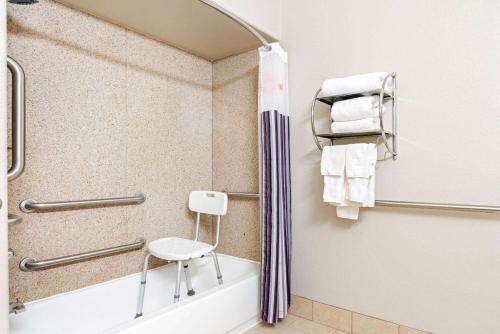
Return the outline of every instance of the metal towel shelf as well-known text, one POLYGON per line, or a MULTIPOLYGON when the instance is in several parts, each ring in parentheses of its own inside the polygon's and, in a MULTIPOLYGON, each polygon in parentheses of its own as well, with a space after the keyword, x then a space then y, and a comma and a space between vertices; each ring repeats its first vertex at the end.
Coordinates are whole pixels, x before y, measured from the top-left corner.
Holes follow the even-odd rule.
POLYGON ((39 261, 33 258, 24 258, 19 265, 20 270, 26 272, 30 271, 50 268, 56 266, 73 263, 85 260, 87 260, 99 257, 112 255, 124 252, 142 249, 145 244, 146 240, 142 238, 140 238, 133 243, 109 248, 86 252, 62 257, 39 261))
POLYGON ((82 209, 103 206, 110 206, 133 205, 140 204, 144 202, 146 198, 144 194, 138 194, 132 197, 109 198, 101 199, 77 200, 71 201, 49 202, 41 203, 43 202, 38 202, 32 199, 26 199, 21 202, 19 206, 21 210, 26 213, 50 211, 56 210, 82 209))
POLYGON ((369 95, 378 95, 379 101, 378 115, 380 126, 380 131, 374 131, 355 133, 336 133, 318 134, 316 130, 315 119, 315 109, 317 100, 330 106, 339 101, 364 96, 364 94, 351 94, 347 95, 330 97, 326 96, 322 96, 322 92, 321 88, 317 90, 312 101, 310 113, 310 121, 313 137, 317 148, 321 151, 323 148, 318 138, 322 138, 329 139, 332 146, 334 143, 334 139, 350 138, 375 137, 381 138, 387 153, 391 154, 394 160, 398 157, 397 138, 397 113, 396 104, 397 100, 396 95, 396 73, 394 72, 387 75, 383 81, 379 91, 369 95), (386 101, 391 101, 392 127, 391 131, 386 131, 384 127, 383 112, 383 106, 386 101), (392 78, 393 84, 393 88, 390 94, 384 89, 388 80, 392 78), (390 139, 392 145, 388 144, 390 139))

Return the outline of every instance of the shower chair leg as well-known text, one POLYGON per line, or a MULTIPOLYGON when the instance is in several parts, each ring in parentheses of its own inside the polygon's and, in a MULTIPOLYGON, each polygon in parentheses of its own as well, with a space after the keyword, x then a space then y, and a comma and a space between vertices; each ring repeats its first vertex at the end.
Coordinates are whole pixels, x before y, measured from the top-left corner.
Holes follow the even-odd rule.
POLYGON ((177 273, 175 290, 174 297, 174 303, 175 303, 179 302, 180 296, 180 289, 181 277, 183 266, 183 262, 181 261, 177 261, 177 273))
POLYGON ((190 276, 189 266, 187 262, 183 265, 186 281, 187 293, 188 296, 191 296, 195 295, 195 291, 192 286, 191 275, 190 276))
POLYGON ((140 283, 138 299, 137 304, 136 314, 135 318, 141 317, 144 314, 142 314, 145 295, 146 282, 148 267, 149 259, 151 255, 147 254, 144 261, 144 265, 140 283))
POLYGON ((211 254, 213 258, 214 263, 217 275, 217 277, 219 285, 222 285, 223 283, 222 275, 220 269, 219 263, 218 260, 217 255, 215 252, 211 252, 211 254))

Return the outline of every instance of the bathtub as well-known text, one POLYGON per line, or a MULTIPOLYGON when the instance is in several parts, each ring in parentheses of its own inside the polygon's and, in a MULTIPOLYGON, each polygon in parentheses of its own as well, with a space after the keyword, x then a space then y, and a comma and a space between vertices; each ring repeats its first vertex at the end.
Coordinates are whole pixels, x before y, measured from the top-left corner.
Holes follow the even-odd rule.
POLYGON ((187 297, 184 279, 181 286, 181 298, 179 303, 174 304, 173 299, 176 271, 175 263, 149 271, 144 306, 144 316, 134 320, 140 277, 139 273, 28 303, 25 312, 10 316, 10 334, 153 334, 157 333, 196 334, 206 334, 241 333, 259 322, 259 281, 260 265, 256 262, 220 254, 219 258, 224 284, 219 287, 211 257, 193 260, 190 265, 195 296, 187 297))

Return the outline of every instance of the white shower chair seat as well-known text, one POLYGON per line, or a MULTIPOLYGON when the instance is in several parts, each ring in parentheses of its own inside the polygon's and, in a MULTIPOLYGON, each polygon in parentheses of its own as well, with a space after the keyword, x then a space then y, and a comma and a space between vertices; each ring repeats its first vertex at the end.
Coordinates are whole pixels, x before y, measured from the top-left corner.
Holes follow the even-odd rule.
POLYGON ((173 237, 156 240, 150 243, 148 247, 149 253, 158 258, 171 261, 183 261, 201 257, 213 251, 215 248, 214 246, 203 242, 180 238, 173 237))
POLYGON ((199 258, 209 254, 212 256, 219 285, 223 284, 222 276, 215 250, 219 242, 220 226, 221 216, 226 214, 227 210, 228 199, 226 194, 221 192, 207 191, 192 191, 189 196, 189 209, 196 213, 196 231, 194 240, 185 239, 176 237, 163 238, 150 242, 148 246, 148 252, 145 258, 143 270, 141 277, 138 300, 137 303, 136 318, 142 316, 149 260, 151 256, 170 261, 175 261, 177 264, 177 272, 174 296, 174 303, 178 302, 180 298, 180 286, 182 269, 184 269, 188 296, 193 296, 195 292, 192 286, 188 262, 192 259, 199 258), (200 214, 212 215, 217 217, 216 226, 216 239, 214 245, 198 241, 199 235, 200 214))

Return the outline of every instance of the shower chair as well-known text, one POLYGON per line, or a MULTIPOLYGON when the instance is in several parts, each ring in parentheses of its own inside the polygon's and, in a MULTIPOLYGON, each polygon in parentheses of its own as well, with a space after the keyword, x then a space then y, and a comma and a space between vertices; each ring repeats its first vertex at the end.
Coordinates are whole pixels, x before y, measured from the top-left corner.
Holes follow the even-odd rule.
POLYGON ((195 292, 192 286, 188 262, 192 259, 203 257, 208 254, 212 255, 219 285, 223 284, 220 268, 215 250, 219 242, 220 226, 221 216, 225 215, 227 211, 228 198, 226 193, 211 191, 192 191, 189 196, 189 201, 188 205, 190 210, 196 213, 196 231, 194 240, 174 237, 163 238, 152 241, 148 246, 148 253, 145 258, 143 271, 141 277, 138 300, 137 305, 136 318, 142 316, 149 259, 151 255, 164 260, 176 262, 177 266, 177 271, 174 298, 174 303, 179 302, 180 294, 181 275, 183 268, 185 273, 187 292, 188 296, 193 296, 195 292), (198 241, 200 218, 201 214, 213 215, 217 217, 216 230, 216 240, 214 245, 198 241))

